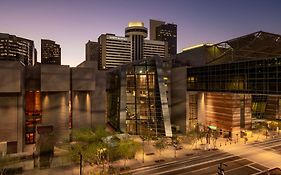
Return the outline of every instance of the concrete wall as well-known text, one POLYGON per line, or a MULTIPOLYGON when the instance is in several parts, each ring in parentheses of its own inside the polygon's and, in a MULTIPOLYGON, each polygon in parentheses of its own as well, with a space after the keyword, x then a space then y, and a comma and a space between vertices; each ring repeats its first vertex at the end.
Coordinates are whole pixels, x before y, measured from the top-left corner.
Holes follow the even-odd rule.
POLYGON ((69 101, 70 79, 70 70, 69 66, 57 65, 53 65, 41 64, 41 76, 42 108, 42 125, 53 125, 54 129, 55 136, 60 139, 65 139, 69 137, 69 101))
POLYGON ((79 65, 75 68, 72 68, 72 73, 73 107, 72 120, 73 118, 73 128, 83 128, 88 127, 95 128, 99 126, 104 127, 106 120, 105 121, 106 113, 106 75, 104 71, 97 71, 97 61, 85 61, 79 65))
POLYGON ((41 64, 41 90, 42 92, 49 91, 69 91, 70 89, 70 70, 69 66, 57 65, 53 65, 41 64))
POLYGON ((77 92, 79 91, 73 93, 72 101, 73 100, 72 104, 73 106, 72 117, 72 121, 73 125, 71 126, 75 129, 80 128, 91 128, 92 118, 92 113, 91 115, 92 107, 92 92, 83 91, 77 92))
POLYGON ((72 122, 72 126, 74 129, 81 128, 91 128, 92 124, 92 105, 93 101, 92 100, 93 92, 95 88, 95 69, 90 65, 88 61, 87 61, 75 68, 72 68, 72 122))
POLYGON ((40 65, 36 64, 38 65, 32 66, 26 66, 25 77, 25 87, 26 91, 33 91, 40 90, 41 88, 41 83, 40 85, 41 79, 40 81, 41 77, 41 69, 40 65))
POLYGON ((186 119, 187 121, 186 114, 186 67, 182 67, 180 68, 176 68, 172 69, 171 74, 171 93, 171 122, 173 126, 179 126, 179 130, 183 133, 187 132, 186 131, 186 119))
POLYGON ((106 76, 104 71, 97 71, 97 62, 89 61, 82 62, 77 68, 73 68, 71 73, 69 66, 57 65, 49 65, 39 64, 33 67, 29 66, 25 67, 19 62, 11 61, 0 61, 0 75, 1 79, 0 84, 0 142, 17 142, 17 152, 23 152, 25 134, 24 136, 25 116, 25 91, 41 91, 42 115, 42 121, 41 125, 53 125, 55 136, 61 140, 69 138, 70 101, 70 91, 72 86, 73 112, 73 128, 95 128, 98 126, 105 126, 106 122, 106 76))
POLYGON ((104 127, 106 123, 106 102, 107 98, 106 93, 106 73, 103 71, 98 71, 94 74, 96 75, 95 78, 96 85, 95 90, 92 95, 92 116, 91 114, 92 121, 91 126, 92 124, 92 128, 96 128, 98 126, 104 127))
POLYGON ((24 105, 25 107, 24 94, 25 91, 24 86, 24 66, 20 62, 8 61, 0 61, 0 75, 1 79, 0 84, 0 120, 1 118, 0 127, 0 142, 17 142, 16 146, 13 152, 20 152, 23 150, 24 138, 23 129, 24 131, 24 105))
POLYGON ((17 142, 17 152, 21 152, 22 151, 23 143, 23 113, 21 109, 22 109, 22 97, 17 94, 12 93, 14 94, 0 94, 0 116, 1 120, 0 125, 0 142, 17 142))
POLYGON ((94 69, 90 68, 76 67, 78 68, 72 68, 72 90, 75 91, 93 91, 95 88, 95 74, 94 69))
POLYGON ((10 92, 21 92, 22 87, 24 87, 24 85, 22 79, 22 77, 25 75, 22 75, 24 69, 22 64, 21 63, 12 61, 0 61, 0 72, 1 78, 0 87, 0 91, 1 93, 10 92))
POLYGON ((68 138, 69 132, 69 93, 68 91, 66 92, 42 92, 42 125, 53 125, 54 129, 55 136, 60 139, 64 139, 68 138))

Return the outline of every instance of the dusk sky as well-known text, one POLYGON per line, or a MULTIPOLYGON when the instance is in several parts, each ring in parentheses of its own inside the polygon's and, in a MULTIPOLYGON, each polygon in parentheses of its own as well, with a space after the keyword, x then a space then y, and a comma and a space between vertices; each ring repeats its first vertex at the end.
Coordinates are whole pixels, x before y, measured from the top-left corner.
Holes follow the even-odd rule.
POLYGON ((124 30, 129 21, 143 21, 148 29, 149 27, 149 19, 155 19, 177 24, 178 26, 178 53, 185 47, 195 45, 202 43, 215 43, 257 31, 261 30, 274 33, 281 34, 281 0, 171 0, 77 0, 0 0, 0 33, 7 33, 30 39, 35 41, 35 45, 38 51, 38 59, 40 62, 40 42, 41 38, 54 40, 61 45, 62 51, 62 64, 75 66, 85 60, 85 43, 89 40, 96 41, 100 34, 105 33, 113 33, 120 36, 124 36, 124 30))

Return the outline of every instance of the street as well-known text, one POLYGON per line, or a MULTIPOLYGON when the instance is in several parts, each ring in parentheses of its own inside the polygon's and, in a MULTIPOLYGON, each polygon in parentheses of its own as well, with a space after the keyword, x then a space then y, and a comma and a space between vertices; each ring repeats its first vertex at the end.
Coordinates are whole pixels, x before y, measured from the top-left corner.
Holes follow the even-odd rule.
POLYGON ((155 174, 155 175, 162 174, 167 175, 172 174, 185 175, 183 174, 194 175, 206 175, 217 174, 219 164, 222 163, 227 166, 223 166, 224 172, 227 175, 245 175, 258 174, 270 168, 279 167, 281 166, 281 147, 280 149, 281 142, 281 138, 275 138, 262 142, 257 142, 250 144, 239 144, 228 147, 222 150, 210 151, 203 151, 200 153, 191 155, 187 155, 183 158, 172 161, 161 163, 156 163, 152 165, 147 166, 134 169, 128 172, 136 175, 155 174))

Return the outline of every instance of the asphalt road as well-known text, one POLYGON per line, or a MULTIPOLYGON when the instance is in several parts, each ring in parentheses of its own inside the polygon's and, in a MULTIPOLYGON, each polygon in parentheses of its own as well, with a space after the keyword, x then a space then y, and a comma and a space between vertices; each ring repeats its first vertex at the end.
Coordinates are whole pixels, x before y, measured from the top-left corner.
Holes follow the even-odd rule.
MULTIPOLYGON (((135 175, 182 175, 216 175, 218 171, 218 167, 221 162, 227 165, 224 168, 225 175, 249 175, 258 174, 268 169, 267 167, 257 163, 249 160, 242 156, 238 156, 228 153, 217 150, 218 151, 202 151, 201 153, 192 155, 188 155, 184 158, 162 163, 158 163, 148 166, 142 167, 132 170, 126 173, 131 173, 135 175)), ((264 142, 259 142, 247 145, 257 148, 260 148, 264 150, 271 151, 276 153, 281 154, 281 138, 273 139, 264 142)), ((249 152, 249 154, 256 154, 253 152, 249 152)))

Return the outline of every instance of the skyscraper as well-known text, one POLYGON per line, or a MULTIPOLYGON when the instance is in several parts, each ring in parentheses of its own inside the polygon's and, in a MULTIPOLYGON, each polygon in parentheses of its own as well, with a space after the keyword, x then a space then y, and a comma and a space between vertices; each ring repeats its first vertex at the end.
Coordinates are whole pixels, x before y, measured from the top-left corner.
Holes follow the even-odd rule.
POLYGON ((121 65, 125 64, 131 61, 131 44, 129 38, 120 36, 116 36, 113 34, 102 34, 98 39, 98 41, 100 45, 99 60, 98 65, 99 69, 107 69, 117 67, 121 65))
POLYGON ((98 42, 94 42, 89 40, 86 44, 86 60, 89 61, 94 61, 98 62, 99 54, 99 44, 98 42))
POLYGON ((34 42, 31 40, 15 36, 16 35, 11 35, 3 33, 0 33, 0 59, 3 60, 7 60, 20 61, 26 65, 34 65, 34 64, 36 60, 36 55, 35 51, 34 42))
POLYGON ((161 25, 166 23, 163 21, 161 21, 150 19, 150 30, 149 28, 150 36, 150 40, 156 40, 156 27, 160 26, 161 25))
POLYGON ((177 25, 175 24, 163 24, 157 27, 156 28, 156 40, 164 41, 168 43, 168 54, 171 55, 176 55, 177 53, 177 25))
POLYGON ((168 46, 168 53, 169 55, 173 55, 177 54, 177 25, 175 24, 171 24, 160 21, 152 20, 150 20, 150 35, 151 39, 156 40, 163 41, 167 42, 168 46))
POLYGON ((61 50, 60 45, 55 43, 55 41, 45 39, 41 39, 41 63, 44 64, 55 64, 60 65, 61 63, 61 50))

